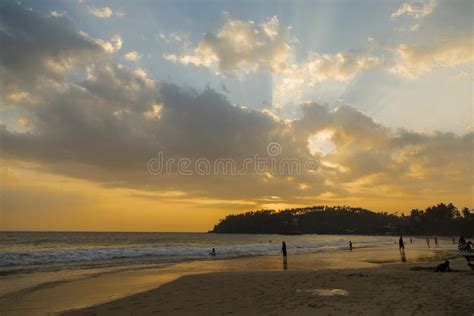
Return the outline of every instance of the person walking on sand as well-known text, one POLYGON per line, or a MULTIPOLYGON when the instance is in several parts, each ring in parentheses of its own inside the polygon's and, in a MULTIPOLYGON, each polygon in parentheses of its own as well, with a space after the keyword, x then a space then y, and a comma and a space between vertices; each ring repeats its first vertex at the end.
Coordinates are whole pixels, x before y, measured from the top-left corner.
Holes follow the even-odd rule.
POLYGON ((426 238, 426 242, 429 249, 430 247, 430 242, 429 238, 426 238))
POLYGON ((410 244, 413 244, 413 241, 411 237, 410 238, 410 244))
POLYGON ((437 247, 439 247, 438 240, 436 236, 434 236, 434 240, 436 248, 437 247))
POLYGON ((351 241, 349 241, 349 249, 352 253, 353 246, 351 241))
POLYGON ((281 252, 283 256, 283 260, 285 264, 287 261, 287 249, 285 241, 283 241, 282 244, 281 252))
POLYGON ((399 242, 399 249, 400 253, 404 254, 405 252, 403 237, 401 236, 400 235, 399 242))

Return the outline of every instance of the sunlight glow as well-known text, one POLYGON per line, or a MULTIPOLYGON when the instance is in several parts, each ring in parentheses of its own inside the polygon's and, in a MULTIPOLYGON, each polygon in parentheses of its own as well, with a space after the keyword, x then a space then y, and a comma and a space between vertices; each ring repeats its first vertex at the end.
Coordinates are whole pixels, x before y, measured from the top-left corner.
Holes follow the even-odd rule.
POLYGON ((325 129, 320 131, 314 135, 310 136, 308 140, 308 148, 311 154, 314 155, 318 154, 324 156, 333 152, 336 150, 336 146, 332 140, 333 135, 335 131, 325 129))

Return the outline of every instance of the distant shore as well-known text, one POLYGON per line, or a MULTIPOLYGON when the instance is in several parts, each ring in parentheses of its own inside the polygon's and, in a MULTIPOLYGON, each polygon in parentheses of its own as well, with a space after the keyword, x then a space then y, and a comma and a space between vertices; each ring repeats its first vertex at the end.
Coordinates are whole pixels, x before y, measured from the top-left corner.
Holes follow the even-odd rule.
POLYGON ((439 261, 402 264, 386 264, 379 268, 306 271, 247 271, 214 273, 186 276, 153 290, 123 298, 115 301, 80 310, 67 312, 63 315, 151 315, 155 314, 174 315, 219 315, 231 313, 238 315, 346 315, 353 314, 376 315, 470 315, 474 309, 474 295, 472 291, 474 273, 468 270, 464 260, 455 258, 450 264, 455 271, 446 273, 436 273, 433 268, 439 261))

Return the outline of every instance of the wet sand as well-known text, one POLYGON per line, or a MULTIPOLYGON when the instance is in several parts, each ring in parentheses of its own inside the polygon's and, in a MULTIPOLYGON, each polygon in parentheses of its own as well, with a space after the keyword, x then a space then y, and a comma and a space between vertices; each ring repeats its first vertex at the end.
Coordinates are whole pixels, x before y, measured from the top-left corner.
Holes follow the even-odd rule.
POLYGON ((300 270, 272 271, 222 272, 185 276, 153 290, 89 308, 65 313, 65 315, 151 315, 159 314, 168 315, 222 315, 226 314, 245 315, 411 315, 471 315, 474 311, 474 295, 472 288, 474 281, 474 272, 470 271, 463 259, 451 260, 452 267, 455 271, 447 273, 435 273, 433 268, 437 262, 386 264, 377 268, 306 271, 300 270))

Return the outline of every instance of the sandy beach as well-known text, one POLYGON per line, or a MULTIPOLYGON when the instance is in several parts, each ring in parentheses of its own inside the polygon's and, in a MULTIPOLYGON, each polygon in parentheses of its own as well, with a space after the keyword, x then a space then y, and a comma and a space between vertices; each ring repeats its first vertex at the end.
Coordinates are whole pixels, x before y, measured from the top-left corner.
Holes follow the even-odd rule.
POLYGON ((332 315, 349 314, 403 315, 407 314, 432 315, 471 315, 474 310, 474 296, 472 290, 474 274, 448 240, 443 240, 439 248, 425 248, 419 239, 412 245, 408 246, 405 256, 400 255, 396 244, 373 247, 358 247, 351 252, 347 250, 331 250, 301 254, 297 248, 291 249, 288 262, 284 264, 280 255, 253 256, 236 258, 216 257, 167 265, 154 265, 93 269, 67 269, 50 272, 43 271, 5 275, 0 280, 0 316, 47 315, 150 315, 155 314, 170 315, 209 315, 234 314, 238 315, 261 314, 269 315, 304 314, 332 315), (445 273, 434 273, 434 267, 446 259, 450 259, 453 272, 445 273))
POLYGON ((474 294, 471 289, 474 282, 474 273, 468 269, 464 260, 459 258, 451 261, 453 271, 448 273, 435 273, 433 268, 438 262, 384 264, 380 267, 374 268, 307 271, 262 271, 222 272, 185 276, 155 289, 89 308, 67 312, 63 315, 151 315, 156 314, 171 315, 222 315, 226 314, 245 315, 385 315, 472 315, 474 311, 474 294))

